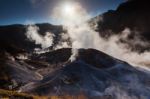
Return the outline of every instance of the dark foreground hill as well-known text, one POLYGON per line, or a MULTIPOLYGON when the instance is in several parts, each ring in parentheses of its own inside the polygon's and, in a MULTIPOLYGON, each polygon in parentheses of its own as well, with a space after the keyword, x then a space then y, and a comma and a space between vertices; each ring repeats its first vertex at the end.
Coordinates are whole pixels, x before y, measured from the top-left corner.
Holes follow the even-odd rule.
POLYGON ((0 79, 3 83, 1 81, 1 88, 9 90, 17 90, 21 92, 27 93, 31 95, 58 96, 63 96, 67 95, 76 96, 80 95, 81 93, 88 97, 100 97, 97 99, 108 96, 106 99, 120 99, 124 97, 131 97, 128 99, 132 99, 132 97, 136 97, 135 99, 144 99, 141 97, 145 97, 145 99, 149 99, 150 95, 150 88, 149 90, 150 85, 149 81, 150 77, 149 73, 143 70, 137 69, 127 63, 109 56, 102 52, 92 49, 80 49, 75 61, 70 62, 71 49, 67 48, 65 49, 61 49, 49 52, 42 54, 30 54, 27 59, 19 59, 12 56, 7 53, 4 54, 5 58, 1 56, 1 67, 3 70, 0 75, 0 79))

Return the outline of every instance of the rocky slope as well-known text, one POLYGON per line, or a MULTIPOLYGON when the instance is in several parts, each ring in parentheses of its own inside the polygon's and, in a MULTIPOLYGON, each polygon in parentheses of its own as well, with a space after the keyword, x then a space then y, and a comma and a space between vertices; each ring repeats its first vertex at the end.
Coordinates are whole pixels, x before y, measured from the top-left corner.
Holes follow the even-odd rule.
MULTIPOLYGON (((149 99, 150 84, 149 81, 150 77, 149 73, 139 69, 135 68, 127 63, 120 60, 114 58, 102 52, 92 49, 80 49, 75 61, 70 62, 71 49, 67 48, 48 52, 43 54, 34 54, 30 55, 27 59, 17 59, 12 58, 8 55, 5 61, 2 66, 6 68, 7 72, 3 71, 7 75, 9 79, 3 79, 8 83, 2 84, 1 88, 6 89, 13 90, 17 90, 20 92, 24 92, 30 94, 38 95, 53 96, 62 96, 66 95, 79 96, 82 92, 85 96, 89 97, 106 97, 104 96, 110 97, 107 99, 118 99, 123 98, 122 95, 125 95, 129 97, 136 97, 136 99, 143 99, 140 97, 147 97, 144 99, 149 99), (8 84, 7 86, 4 84, 8 84)), ((3 77, 2 73, 0 77, 3 77)), ((10 56, 13 57, 15 56, 10 56)))

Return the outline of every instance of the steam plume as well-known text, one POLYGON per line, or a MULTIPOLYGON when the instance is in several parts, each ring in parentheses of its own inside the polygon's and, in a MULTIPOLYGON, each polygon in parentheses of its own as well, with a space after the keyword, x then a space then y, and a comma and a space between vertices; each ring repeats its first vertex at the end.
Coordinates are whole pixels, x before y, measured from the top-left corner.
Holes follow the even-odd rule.
MULTIPOLYGON (((135 66, 149 66, 150 64, 150 52, 147 51, 143 53, 133 52, 130 47, 126 44, 120 42, 121 39, 123 39, 129 42, 132 42, 133 45, 139 44, 143 46, 147 46, 148 45, 146 42, 142 41, 136 36, 132 41, 128 41, 128 35, 132 34, 129 28, 125 28, 124 31, 122 31, 121 35, 114 35, 112 36, 108 39, 107 40, 101 37, 98 32, 96 32, 93 30, 91 28, 88 24, 87 21, 90 17, 90 16, 86 11, 79 3, 75 2, 75 5, 74 5, 77 9, 81 9, 76 12, 72 13, 74 14, 73 19, 72 17, 68 19, 64 13, 59 9, 64 9, 60 6, 55 8, 54 11, 53 16, 57 19, 61 19, 64 25, 68 32, 68 34, 71 39, 72 46, 73 50, 72 53, 73 53, 70 59, 76 59, 72 57, 75 56, 76 56, 74 52, 78 52, 79 51, 74 51, 74 49, 83 48, 93 48, 102 51, 119 59, 126 61, 131 64, 135 66)), ((98 17, 98 19, 96 20, 94 20, 94 27, 96 27, 97 26, 96 21, 100 20, 103 21, 102 17, 98 17)))
POLYGON ((49 32, 46 32, 45 36, 43 36, 38 33, 39 29, 37 26, 33 25, 29 25, 27 28, 27 30, 26 35, 29 40, 35 42, 35 44, 40 44, 42 48, 46 48, 52 46, 53 42, 53 40, 54 34, 49 32))
POLYGON ((66 13, 64 14, 63 10, 59 10, 62 9, 63 9, 63 5, 60 6, 55 8, 54 9, 53 17, 59 20, 59 18, 62 22, 64 26, 64 27, 68 32, 68 34, 71 40, 72 44, 73 52, 72 50, 72 55, 70 59, 73 59, 74 61, 76 55, 78 51, 74 51, 77 50, 79 48, 95 48, 95 49, 97 48, 97 44, 99 44, 98 41, 99 36, 97 32, 94 32, 94 31, 90 29, 90 27, 87 23, 87 21, 90 17, 90 15, 88 15, 85 9, 77 2, 72 2, 74 3, 71 3, 74 9, 72 11, 74 12, 70 12, 70 10, 66 15, 66 13), (69 18, 68 16, 69 14, 69 18))

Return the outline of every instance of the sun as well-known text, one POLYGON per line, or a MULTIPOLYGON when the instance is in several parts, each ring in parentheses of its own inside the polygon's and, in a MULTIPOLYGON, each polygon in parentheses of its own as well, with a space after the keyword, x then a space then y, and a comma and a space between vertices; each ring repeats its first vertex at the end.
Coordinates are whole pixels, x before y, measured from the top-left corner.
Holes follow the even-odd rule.
POLYGON ((67 25, 76 25, 81 23, 86 20, 87 20, 87 18, 88 16, 86 11, 84 7, 78 2, 72 1, 73 2, 69 1, 71 2, 62 2, 57 5, 59 6, 57 6, 53 9, 53 13, 52 14, 55 19, 59 20, 62 24, 67 25))
POLYGON ((68 4, 64 5, 64 8, 63 9, 65 13, 70 13, 74 12, 74 7, 68 4))
POLYGON ((73 4, 67 3, 62 6, 62 10, 63 14, 69 17, 72 17, 76 15, 77 14, 76 9, 77 9, 75 5, 73 4))

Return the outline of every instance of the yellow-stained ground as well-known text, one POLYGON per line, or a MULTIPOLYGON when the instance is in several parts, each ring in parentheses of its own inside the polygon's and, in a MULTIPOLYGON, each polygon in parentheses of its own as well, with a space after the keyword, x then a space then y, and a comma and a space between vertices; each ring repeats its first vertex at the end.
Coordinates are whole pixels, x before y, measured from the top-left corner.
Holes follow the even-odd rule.
POLYGON ((85 95, 81 94, 78 96, 72 96, 68 95, 62 96, 41 96, 31 95, 24 93, 18 93, 20 92, 6 90, 0 89, 0 99, 87 99, 87 97, 85 95))

